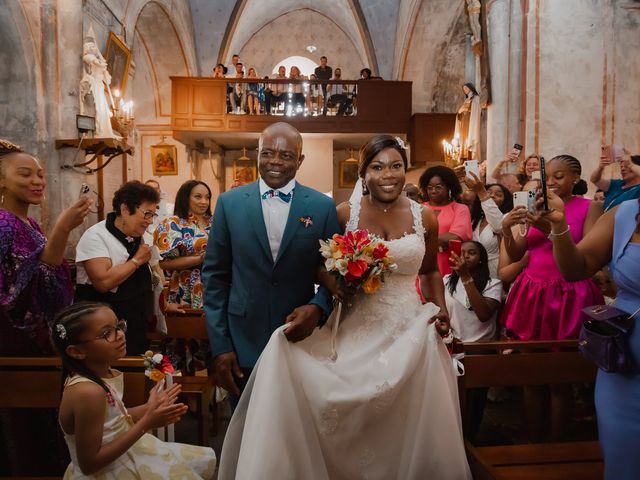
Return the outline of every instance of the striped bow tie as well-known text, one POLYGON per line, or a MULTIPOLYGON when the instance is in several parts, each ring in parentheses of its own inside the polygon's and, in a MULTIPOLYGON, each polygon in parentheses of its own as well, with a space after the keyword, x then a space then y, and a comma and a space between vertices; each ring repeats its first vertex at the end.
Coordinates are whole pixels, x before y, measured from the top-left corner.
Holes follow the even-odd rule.
POLYGON ((286 194, 278 190, 275 190, 271 189, 262 194, 262 200, 275 197, 279 197, 280 199, 286 203, 290 202, 292 198, 292 192, 286 194))

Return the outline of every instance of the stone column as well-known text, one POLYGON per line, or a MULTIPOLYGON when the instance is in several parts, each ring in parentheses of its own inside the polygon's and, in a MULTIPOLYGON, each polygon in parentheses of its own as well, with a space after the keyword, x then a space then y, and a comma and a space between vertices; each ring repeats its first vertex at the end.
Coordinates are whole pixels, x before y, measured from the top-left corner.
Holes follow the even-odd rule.
POLYGON ((511 126, 510 116, 513 104, 510 93, 515 82, 512 76, 520 71, 517 52, 510 51, 510 37, 518 36, 520 31, 510 33, 510 29, 520 25, 512 20, 511 4, 520 3, 507 0, 498 0, 487 5, 487 34, 488 42, 491 88, 491 103, 487 110, 487 175, 489 175, 507 151, 517 139, 517 133, 511 126))

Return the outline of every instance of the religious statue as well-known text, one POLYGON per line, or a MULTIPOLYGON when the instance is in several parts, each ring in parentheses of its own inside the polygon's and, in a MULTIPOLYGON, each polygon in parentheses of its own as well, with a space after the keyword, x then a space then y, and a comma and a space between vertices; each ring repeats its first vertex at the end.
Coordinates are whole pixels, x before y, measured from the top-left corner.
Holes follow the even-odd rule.
POLYGON ((111 105, 109 101, 111 97, 110 87, 111 81, 111 76, 108 71, 106 61, 99 50, 95 42, 95 35, 91 26, 83 44, 83 76, 80 83, 80 113, 84 115, 86 97, 91 94, 95 108, 95 115, 96 127, 95 136, 101 138, 119 138, 112 129, 111 122, 111 105))
POLYGON ((466 0, 469 20, 472 32, 472 44, 474 48, 474 52, 479 56, 482 52, 481 44, 482 40, 482 31, 480 23, 481 3, 479 0, 466 0))
POLYGON ((480 96, 472 83, 465 83, 462 88, 465 98, 462 104, 459 108, 456 117, 455 132, 454 137, 459 139, 461 146, 461 158, 467 160, 476 160, 481 161, 480 138, 480 123, 481 117, 480 96))

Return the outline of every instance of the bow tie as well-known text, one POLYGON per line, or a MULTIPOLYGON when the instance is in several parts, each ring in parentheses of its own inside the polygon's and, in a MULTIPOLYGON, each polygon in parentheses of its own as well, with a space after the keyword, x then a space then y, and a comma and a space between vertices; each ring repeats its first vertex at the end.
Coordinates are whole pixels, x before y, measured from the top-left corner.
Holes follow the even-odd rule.
POLYGON ((264 200, 265 199, 276 197, 279 197, 283 202, 288 203, 291 201, 292 197, 292 192, 286 194, 278 190, 275 190, 271 189, 262 194, 261 198, 264 200))

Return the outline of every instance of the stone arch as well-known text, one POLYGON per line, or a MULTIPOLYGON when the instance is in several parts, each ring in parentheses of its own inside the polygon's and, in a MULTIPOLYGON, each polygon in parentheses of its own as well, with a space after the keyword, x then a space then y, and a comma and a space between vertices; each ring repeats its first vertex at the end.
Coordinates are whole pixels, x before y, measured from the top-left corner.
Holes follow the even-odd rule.
POLYGON ((2 128, 0 136, 19 144, 28 151, 38 153, 41 140, 44 136, 44 105, 37 100, 43 96, 42 73, 42 60, 37 48, 27 14, 21 2, 10 2, 0 10, 0 64, 11 67, 0 69, 0 103, 0 124, 2 128))
POLYGON ((270 74, 274 62, 295 55, 309 57, 317 62, 320 55, 326 55, 329 59, 329 63, 333 68, 341 67, 344 73, 343 78, 357 78, 360 69, 365 61, 356 45, 354 45, 349 36, 329 17, 310 9, 297 9, 277 17, 252 34, 239 51, 241 59, 247 67, 253 66, 257 68, 260 75, 270 74), (319 49, 312 55, 305 51, 306 41, 308 34, 305 27, 308 21, 313 22, 321 34, 316 36, 314 42, 319 49))
POLYGON ((268 24, 283 16, 298 10, 308 10, 329 18, 345 35, 355 46, 363 63, 367 64, 374 72, 378 72, 378 63, 369 30, 363 13, 358 0, 329 0, 322 2, 308 0, 298 1, 260 0, 258 9, 258 0, 237 0, 226 29, 218 57, 218 62, 225 63, 229 56, 245 46, 255 34, 261 30, 268 24), (339 15, 340 12, 349 12, 351 15, 339 15))

